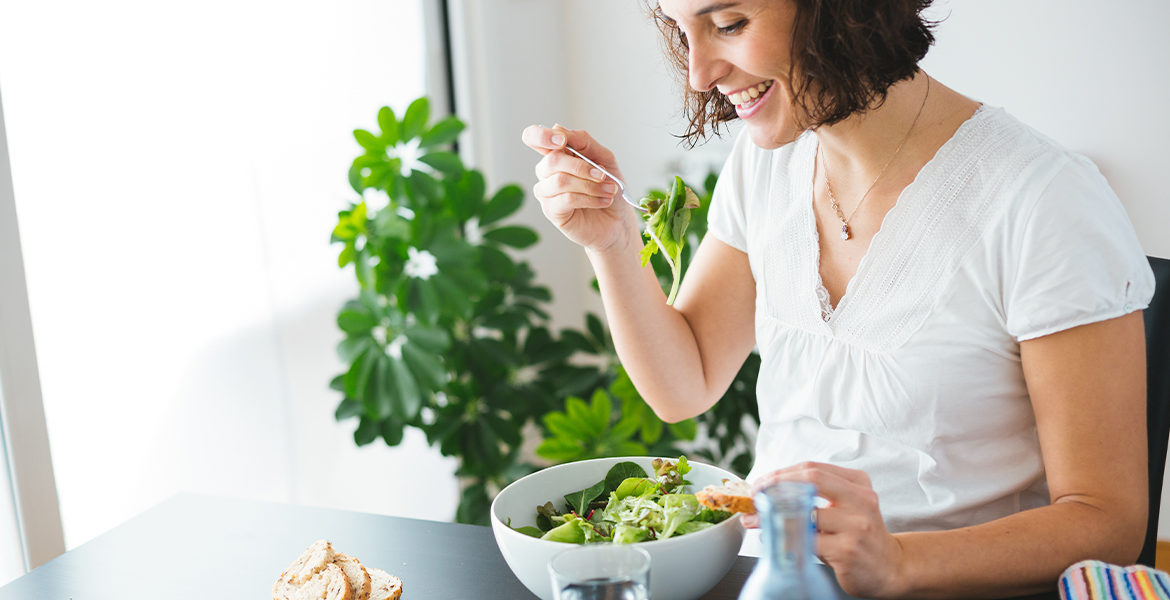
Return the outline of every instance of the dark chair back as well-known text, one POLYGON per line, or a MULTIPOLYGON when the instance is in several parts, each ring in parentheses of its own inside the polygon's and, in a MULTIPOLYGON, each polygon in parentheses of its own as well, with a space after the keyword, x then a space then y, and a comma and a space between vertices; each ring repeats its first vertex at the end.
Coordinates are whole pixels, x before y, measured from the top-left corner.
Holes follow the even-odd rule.
POLYGON ((1147 409, 1149 488, 1149 517, 1145 542, 1138 562, 1153 567, 1155 563, 1159 512, 1167 451, 1168 434, 1170 430, 1170 259, 1148 257, 1155 275, 1156 285, 1154 296, 1144 314, 1147 358, 1147 376, 1148 396, 1147 409))

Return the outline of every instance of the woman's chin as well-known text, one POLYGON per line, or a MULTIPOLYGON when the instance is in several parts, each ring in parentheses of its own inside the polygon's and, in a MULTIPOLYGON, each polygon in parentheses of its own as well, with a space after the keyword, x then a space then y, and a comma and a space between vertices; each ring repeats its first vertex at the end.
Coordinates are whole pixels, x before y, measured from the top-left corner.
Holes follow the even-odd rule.
POLYGON ((779 126, 773 123, 769 126, 759 123, 748 122, 746 126, 753 144, 762 149, 769 150, 779 148, 796 140, 802 132, 795 127, 789 126, 779 126))

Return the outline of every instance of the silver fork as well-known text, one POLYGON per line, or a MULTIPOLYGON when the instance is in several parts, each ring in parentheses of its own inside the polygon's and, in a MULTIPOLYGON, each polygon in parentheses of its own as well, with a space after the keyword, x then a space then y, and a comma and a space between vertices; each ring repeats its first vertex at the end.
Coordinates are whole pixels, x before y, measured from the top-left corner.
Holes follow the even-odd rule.
POLYGON ((564 148, 572 153, 603 173, 606 176, 613 180, 620 189, 622 198, 630 205, 641 212, 647 212, 649 211, 636 203, 627 195, 625 186, 623 181, 622 181, 607 170, 575 149, 567 145, 564 148))

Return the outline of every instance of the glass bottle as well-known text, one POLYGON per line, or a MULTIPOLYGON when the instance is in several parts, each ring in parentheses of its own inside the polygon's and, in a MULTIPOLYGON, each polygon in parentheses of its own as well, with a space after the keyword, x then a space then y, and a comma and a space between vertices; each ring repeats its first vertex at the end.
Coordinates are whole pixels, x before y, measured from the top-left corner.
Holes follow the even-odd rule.
POLYGON ((814 556, 815 527, 812 521, 816 489, 812 484, 796 482, 780 482, 762 490, 753 498, 760 517, 761 537, 763 553, 738 596, 739 600, 821 600, 838 598, 838 589, 824 567, 820 566, 814 556))

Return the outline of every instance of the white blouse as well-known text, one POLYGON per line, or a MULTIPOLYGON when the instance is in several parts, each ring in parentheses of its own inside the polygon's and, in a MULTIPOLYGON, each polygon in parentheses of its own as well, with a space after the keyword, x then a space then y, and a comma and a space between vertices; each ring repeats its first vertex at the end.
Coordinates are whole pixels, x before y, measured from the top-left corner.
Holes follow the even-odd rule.
POLYGON ((838 306, 822 313, 818 236, 812 206, 817 137, 810 132, 778 150, 761 150, 742 132, 719 178, 709 216, 709 233, 747 254, 756 284, 755 332, 762 363, 757 389, 761 423, 751 478, 809 459, 867 471, 875 487, 890 531, 947 529, 981 523, 1050 502, 1035 422, 1021 366, 1019 342, 1143 309, 1153 295, 1153 276, 1123 207, 1090 160, 1063 149, 998 108, 981 107, 928 162, 885 217, 838 306))

